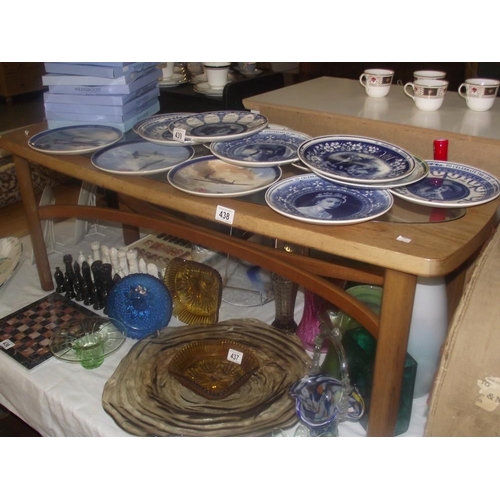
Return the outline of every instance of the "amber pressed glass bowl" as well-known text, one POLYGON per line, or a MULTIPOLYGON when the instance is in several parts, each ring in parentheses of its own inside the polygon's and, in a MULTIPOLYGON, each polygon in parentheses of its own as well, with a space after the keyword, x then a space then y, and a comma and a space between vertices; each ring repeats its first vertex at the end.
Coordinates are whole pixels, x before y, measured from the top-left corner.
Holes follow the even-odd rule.
POLYGON ((183 386, 208 399, 223 399, 231 394, 244 384, 259 367, 259 362, 251 350, 242 344, 229 340, 211 340, 191 342, 182 348, 172 359, 169 365, 169 371, 183 386))
POLYGON ((173 315, 186 324, 212 324, 218 321, 222 295, 222 279, 218 271, 205 264, 174 257, 167 266, 164 278, 164 283, 170 291, 173 301, 173 315))

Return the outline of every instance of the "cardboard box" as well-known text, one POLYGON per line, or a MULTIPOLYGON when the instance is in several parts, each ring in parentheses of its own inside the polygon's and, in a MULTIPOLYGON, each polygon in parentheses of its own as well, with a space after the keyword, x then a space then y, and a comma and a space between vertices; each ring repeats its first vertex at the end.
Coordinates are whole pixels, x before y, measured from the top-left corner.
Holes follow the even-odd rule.
POLYGON ((500 340, 499 336, 500 312, 499 302, 500 290, 500 232, 497 230, 481 254, 477 261, 458 307, 454 314, 431 395, 428 419, 425 436, 471 436, 483 437, 500 436, 500 340))

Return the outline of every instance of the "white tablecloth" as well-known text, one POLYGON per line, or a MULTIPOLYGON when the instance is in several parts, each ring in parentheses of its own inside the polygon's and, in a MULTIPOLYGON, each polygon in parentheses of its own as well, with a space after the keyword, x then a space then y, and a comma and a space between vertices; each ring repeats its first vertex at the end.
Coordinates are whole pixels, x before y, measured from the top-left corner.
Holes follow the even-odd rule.
MULTIPOLYGON (((119 427, 102 408, 101 397, 105 383, 114 372, 120 361, 134 344, 135 340, 127 339, 121 348, 106 359, 101 367, 93 370, 85 370, 80 365, 63 362, 53 357, 29 371, 0 350, 0 403, 20 417, 44 436, 132 436, 119 427)), ((32 250, 30 237, 23 237, 23 258, 16 273, 6 286, 0 291, 0 318, 5 316, 49 294, 40 288, 37 270, 31 259, 32 250)), ((85 255, 90 254, 90 243, 96 240, 110 247, 119 247, 124 245, 120 226, 98 226, 98 232, 91 228, 84 240, 79 245, 74 245, 75 220, 68 220, 55 225, 56 251, 49 254, 52 271, 57 265, 63 269, 63 254, 70 253, 76 259, 81 249, 85 255)), ((258 307, 231 306, 223 302, 220 312, 220 320, 235 318, 256 318, 270 324, 274 318, 274 301, 258 307)), ((423 436, 427 409, 427 395, 414 400, 410 428, 403 436, 423 436)), ((341 423, 339 427, 340 436, 365 436, 366 432, 359 423, 341 423)), ((303 293, 299 291, 296 303, 295 318, 299 323, 303 310, 303 293)), ((177 319, 173 318, 168 326, 184 326, 177 319)))

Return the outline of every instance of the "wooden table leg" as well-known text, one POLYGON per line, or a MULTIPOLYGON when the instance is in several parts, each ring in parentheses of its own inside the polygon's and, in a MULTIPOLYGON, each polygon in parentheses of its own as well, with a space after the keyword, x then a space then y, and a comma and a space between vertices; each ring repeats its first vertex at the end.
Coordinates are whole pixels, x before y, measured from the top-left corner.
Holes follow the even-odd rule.
POLYGON ((41 228, 38 210, 38 205, 33 187, 30 165, 27 160, 14 155, 14 159, 20 192, 22 197, 24 209, 27 220, 36 264, 42 289, 46 291, 52 291, 54 287, 42 228, 41 228))
POLYGON ((376 353, 370 411, 367 436, 394 436, 401 391, 406 353, 417 277, 397 271, 386 270, 380 320, 380 325, 376 353))

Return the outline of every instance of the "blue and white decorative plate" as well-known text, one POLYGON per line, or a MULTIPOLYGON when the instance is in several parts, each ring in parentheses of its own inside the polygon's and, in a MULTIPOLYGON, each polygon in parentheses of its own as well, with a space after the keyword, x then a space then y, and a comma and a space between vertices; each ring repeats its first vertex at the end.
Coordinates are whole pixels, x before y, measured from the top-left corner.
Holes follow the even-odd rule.
POLYGON ((486 203, 498 197, 500 193, 500 184, 497 178, 490 174, 476 168, 451 162, 427 160, 430 168, 430 174, 424 179, 414 184, 390 190, 394 195, 414 203, 427 206, 450 208, 470 207, 486 203))
POLYGON ((101 125, 76 125, 74 126, 62 127, 48 130, 38 133, 28 140, 28 145, 33 149, 45 153, 61 155, 71 155, 91 153, 115 143, 121 139, 123 135, 121 131, 113 127, 101 125))
POLYGON ((168 171, 173 167, 191 158, 194 154, 194 149, 190 146, 163 146, 144 140, 138 140, 118 144, 111 146, 93 154, 91 158, 92 164, 99 169, 111 173, 136 176, 141 175, 150 175, 168 171))
POLYGON ((187 193, 205 197, 221 197, 229 198, 244 196, 264 190, 276 182, 281 178, 282 172, 279 167, 256 168, 236 166, 223 161, 212 155, 195 158, 172 169, 168 174, 168 181, 174 187, 187 193))
POLYGON ((242 138, 254 134, 267 127, 268 119, 260 114, 247 111, 211 111, 192 115, 179 120, 171 124, 169 128, 173 133, 175 129, 181 129, 185 130, 185 138, 189 140, 193 140, 197 142, 206 142, 230 140, 242 138))
POLYGON ((309 140, 300 146, 298 152, 299 159, 316 173, 320 173, 334 180, 339 179, 351 180, 361 183, 371 184, 384 183, 401 179, 411 174, 415 167, 415 159, 411 154, 396 146, 386 142, 358 136, 324 136, 309 140))
POLYGON ((242 166, 261 167, 265 167, 283 164, 288 164, 298 160, 297 150, 300 145, 312 137, 302 133, 290 130, 265 129, 251 136, 236 140, 217 142, 212 143, 211 148, 211 152, 216 156, 227 162, 242 166))
POLYGON ((326 225, 344 225, 364 222, 382 215, 388 211, 393 206, 393 198, 389 191, 374 189, 358 189, 340 185, 313 174, 304 174, 282 180, 267 190, 265 198, 270 208, 287 217, 304 222, 326 225))
POLYGON ((168 129, 171 123, 183 118, 192 114, 193 113, 167 113, 169 114, 154 115, 139 121, 133 126, 133 131, 142 138, 153 143, 166 146, 176 146, 197 144, 193 141, 187 141, 181 142, 174 140, 172 132, 168 129))
POLYGON ((416 164, 415 168, 410 175, 401 179, 385 183, 369 184, 358 183, 349 179, 336 179, 334 180, 326 176, 319 171, 315 171, 316 174, 326 179, 339 184, 360 189, 371 189, 375 188, 380 189, 390 189, 405 186, 419 181, 425 178, 429 173, 430 168, 427 162, 415 156, 415 160, 416 164))

